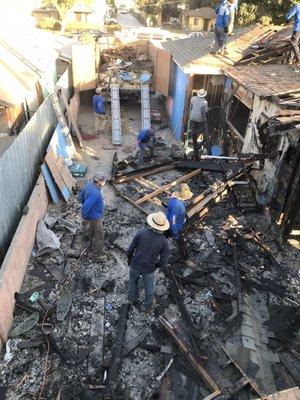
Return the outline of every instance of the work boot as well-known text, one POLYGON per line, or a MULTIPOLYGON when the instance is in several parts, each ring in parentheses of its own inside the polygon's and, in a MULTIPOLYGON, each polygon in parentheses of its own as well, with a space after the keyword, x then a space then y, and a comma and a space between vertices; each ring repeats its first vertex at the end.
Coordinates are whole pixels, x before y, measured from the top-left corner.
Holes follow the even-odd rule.
POLYGON ((189 259, 185 261, 185 265, 190 268, 193 269, 195 269, 197 265, 191 260, 189 259))
POLYGON ((129 299, 129 305, 136 307, 139 307, 140 305, 140 301, 137 299, 133 300, 129 299))
POLYGON ((152 302, 152 305, 148 308, 143 307, 143 311, 147 314, 150 314, 154 309, 156 305, 156 299, 155 296, 152 302))

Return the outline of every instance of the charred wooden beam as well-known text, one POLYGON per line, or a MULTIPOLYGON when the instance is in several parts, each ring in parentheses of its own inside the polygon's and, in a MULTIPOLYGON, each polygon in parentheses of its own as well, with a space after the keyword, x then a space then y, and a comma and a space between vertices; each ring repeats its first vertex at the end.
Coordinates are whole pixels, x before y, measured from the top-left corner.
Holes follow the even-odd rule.
POLYGON ((117 184, 128 182, 137 178, 139 178, 147 176, 152 175, 170 170, 174 168, 176 164, 175 162, 171 162, 171 164, 168 160, 168 162, 160 164, 153 165, 143 168, 138 169, 119 175, 117 175, 114 181, 117 184))
POLYGON ((128 303, 121 305, 119 313, 119 319, 118 321, 116 338, 113 346, 112 353, 110 361, 110 366, 108 374, 108 383, 107 387, 103 390, 102 394, 104 399, 111 399, 113 395, 117 385, 118 377, 119 372, 121 368, 123 355, 122 354, 123 346, 125 337, 126 329, 129 307, 128 303))
POLYGON ((214 398, 221 393, 220 389, 217 385, 209 375, 189 349, 186 343, 182 339, 178 337, 178 335, 171 324, 164 317, 160 316, 158 319, 167 332, 168 332, 173 339, 188 361, 199 375, 213 392, 202 400, 210 400, 214 398))
POLYGON ((125 200, 140 211, 144 214, 148 214, 146 210, 145 210, 140 206, 137 204, 131 199, 122 193, 116 186, 113 182, 110 182, 111 185, 116 192, 118 196, 122 197, 125 200))

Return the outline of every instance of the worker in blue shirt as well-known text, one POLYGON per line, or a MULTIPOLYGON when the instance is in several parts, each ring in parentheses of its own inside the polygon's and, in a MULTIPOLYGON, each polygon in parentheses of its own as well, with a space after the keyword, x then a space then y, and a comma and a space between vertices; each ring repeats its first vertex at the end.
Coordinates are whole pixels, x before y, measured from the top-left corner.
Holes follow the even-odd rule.
POLYGON ((95 134, 103 133, 105 131, 106 123, 106 101, 104 95, 103 97, 103 92, 102 88, 98 87, 95 92, 95 94, 93 97, 93 109, 95 120, 95 134))
POLYGON ((170 228, 166 234, 167 237, 172 236, 177 243, 180 255, 183 260, 184 260, 186 265, 192 268, 196 266, 192 261, 188 259, 188 255, 186 247, 185 240, 183 234, 183 229, 185 225, 186 219, 186 211, 184 201, 190 200, 193 195, 188 185, 184 183, 180 185, 180 190, 173 193, 172 194, 168 204, 167 216, 170 226, 170 228))
POLYGON ((215 10, 217 16, 215 26, 215 46, 211 54, 217 54, 224 55, 227 53, 226 48, 228 30, 230 23, 231 14, 230 5, 234 4, 235 0, 227 0, 226 4, 220 4, 215 10))
POLYGON ((293 32, 291 38, 292 45, 294 49, 295 54, 298 64, 300 61, 299 41, 300 37, 300 5, 299 3, 295 5, 288 11, 288 12, 286 16, 286 23, 288 23, 292 17, 293 18, 294 18, 293 32))
POLYGON ((156 138, 154 130, 147 128, 149 129, 145 129, 140 132, 137 139, 137 143, 139 148, 139 154, 138 161, 139 159, 139 164, 143 164, 145 161, 145 151, 147 148, 150 149, 151 155, 152 157, 154 154, 154 147, 156 143, 156 138))
POLYGON ((162 234, 169 229, 169 223, 165 215, 161 211, 156 213, 152 213, 147 216, 147 222, 148 226, 140 229, 134 237, 127 251, 128 263, 130 267, 129 276, 129 283, 128 292, 130 304, 139 306, 139 299, 138 282, 141 276, 143 280, 145 294, 144 305, 144 311, 149 314, 155 306, 156 302, 154 295, 155 271, 158 268, 163 268, 167 267, 169 252, 168 239, 162 234))
POLYGON ((82 205, 82 217, 85 225, 89 226, 90 244, 89 248, 92 252, 92 258, 94 262, 107 262, 107 257, 104 253, 104 239, 103 224, 104 202, 102 195, 101 189, 105 184, 105 176, 100 172, 96 172, 92 181, 87 183, 84 188, 80 193, 80 198, 82 205))
MULTIPOLYGON (((230 22, 228 28, 228 35, 234 35, 233 31, 235 16, 238 10, 238 0, 236 0, 231 4, 229 4, 230 14, 230 22)), ((221 3, 221 5, 225 5, 226 4, 228 0, 222 0, 221 3)))

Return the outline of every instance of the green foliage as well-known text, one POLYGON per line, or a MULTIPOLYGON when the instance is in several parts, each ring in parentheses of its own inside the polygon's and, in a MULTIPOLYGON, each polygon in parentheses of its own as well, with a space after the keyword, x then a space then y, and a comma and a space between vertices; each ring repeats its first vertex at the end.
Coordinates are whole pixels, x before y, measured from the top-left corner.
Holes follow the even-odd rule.
POLYGON ((51 17, 43 17, 39 22, 37 25, 38 28, 52 30, 59 31, 61 28, 61 23, 57 20, 51 17))
MULTIPOLYGON (((42 2, 43 6, 51 6, 56 8, 62 20, 63 19, 64 19, 67 14, 68 11, 75 5, 76 1, 77 0, 43 0, 42 2)), ((81 0, 81 3, 83 3, 87 5, 91 3, 93 1, 91 0, 81 0)))
POLYGON ((244 26, 245 26, 249 25, 253 23, 257 20, 258 6, 254 4, 250 4, 242 3, 239 8, 238 18, 237 20, 239 25, 244 26))

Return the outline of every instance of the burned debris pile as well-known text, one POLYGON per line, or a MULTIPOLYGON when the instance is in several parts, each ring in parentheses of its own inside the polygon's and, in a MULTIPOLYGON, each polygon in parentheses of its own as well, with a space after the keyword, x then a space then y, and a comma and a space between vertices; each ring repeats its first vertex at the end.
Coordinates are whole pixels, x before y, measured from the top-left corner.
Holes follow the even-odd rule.
POLYGON ((281 30, 271 29, 265 33, 254 42, 246 52, 245 55, 234 65, 238 65, 269 64, 286 64, 291 62, 294 60, 295 56, 292 50, 292 45, 290 40, 292 32, 290 28, 282 29, 281 30))
POLYGON ((129 90, 140 90, 141 84, 152 84, 154 65, 147 52, 147 47, 138 46, 129 46, 113 49, 103 51, 100 56, 99 81, 100 86, 107 87, 111 84, 118 85, 120 89, 129 90))
MULTIPOLYGON (((137 166, 132 159, 119 161, 115 155, 111 173, 111 180, 104 194, 110 200, 104 216, 108 262, 103 265, 93 263, 86 248, 85 231, 81 225, 78 201, 74 198, 67 204, 49 207, 44 223, 59 241, 59 248, 46 248, 32 257, 22 292, 16 295, 15 320, 7 346, 0 377, 0 388, 9 398, 29 400, 33 398, 86 399, 163 399, 199 400, 206 399, 265 399, 267 395, 299 386, 299 316, 296 255, 276 241, 276 231, 267 210, 261 214, 253 197, 254 183, 248 173, 260 163, 252 158, 205 157, 198 161, 171 159, 169 149, 160 148, 161 155, 149 165, 142 168, 137 166), (168 267, 157 271, 156 295, 157 305, 152 315, 146 315, 137 307, 129 306, 127 299, 128 272, 126 250, 132 236, 144 223, 144 215, 159 208, 163 210, 173 189, 178 182, 187 182, 194 194, 187 208, 189 219, 185 229, 188 251, 196 266, 189 269, 181 260, 175 245, 171 244, 171 255, 168 267)), ((300 390, 292 389, 296 399, 300 390)))

